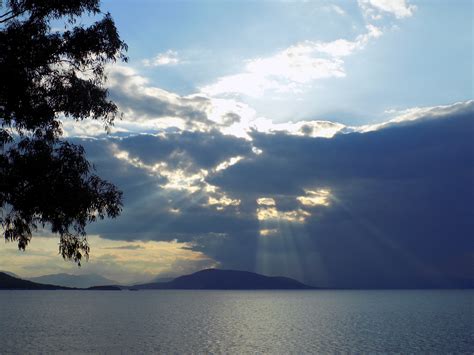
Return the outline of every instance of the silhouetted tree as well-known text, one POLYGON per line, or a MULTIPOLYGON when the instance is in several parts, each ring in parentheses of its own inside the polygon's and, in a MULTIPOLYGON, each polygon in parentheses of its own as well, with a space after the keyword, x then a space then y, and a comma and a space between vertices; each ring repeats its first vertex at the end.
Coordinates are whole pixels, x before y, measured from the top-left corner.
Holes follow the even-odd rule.
POLYGON ((0 221, 5 240, 17 242, 20 249, 24 250, 31 239, 33 233, 40 227, 49 228, 60 236, 59 251, 65 259, 73 260, 79 264, 83 257, 88 257, 89 251, 85 230, 87 223, 106 217, 116 217, 121 211, 121 193, 115 186, 93 174, 93 168, 87 160, 82 147, 62 139, 61 117, 77 120, 92 119, 103 121, 106 128, 112 125, 118 113, 117 106, 107 98, 105 67, 107 63, 114 62, 118 59, 126 61, 126 45, 120 38, 110 13, 102 14, 99 0, 8 0, 0 10, 0 221), (82 14, 95 21, 89 26, 77 25, 77 20, 82 14), (52 23, 63 26, 61 30, 52 30, 52 23))

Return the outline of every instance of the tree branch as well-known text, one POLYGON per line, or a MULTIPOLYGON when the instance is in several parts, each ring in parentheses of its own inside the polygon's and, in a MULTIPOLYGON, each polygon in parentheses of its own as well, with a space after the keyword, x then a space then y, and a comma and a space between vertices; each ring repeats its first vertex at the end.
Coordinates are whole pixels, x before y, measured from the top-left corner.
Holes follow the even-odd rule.
POLYGON ((9 10, 11 11, 7 11, 6 13, 0 15, 0 18, 2 18, 14 12, 12 11, 14 10, 9 10))
MULTIPOLYGON (((27 11, 26 9, 12 15, 11 16, 0 20, 0 23, 4 23, 18 16, 19 16, 27 11)), ((8 15, 14 11, 12 10, 0 16, 0 18, 8 15)))

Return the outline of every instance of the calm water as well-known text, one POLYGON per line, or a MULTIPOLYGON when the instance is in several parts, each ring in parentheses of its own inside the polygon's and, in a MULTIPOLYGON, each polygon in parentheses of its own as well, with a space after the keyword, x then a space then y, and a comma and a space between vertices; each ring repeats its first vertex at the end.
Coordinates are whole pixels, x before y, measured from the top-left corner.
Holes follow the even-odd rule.
POLYGON ((47 353, 62 352, 138 353, 143 352, 188 353, 193 352, 264 353, 365 352, 445 352, 474 353, 474 320, 473 307, 474 291, 141 291, 137 292, 77 291, 0 291, 0 353, 37 352, 47 353))

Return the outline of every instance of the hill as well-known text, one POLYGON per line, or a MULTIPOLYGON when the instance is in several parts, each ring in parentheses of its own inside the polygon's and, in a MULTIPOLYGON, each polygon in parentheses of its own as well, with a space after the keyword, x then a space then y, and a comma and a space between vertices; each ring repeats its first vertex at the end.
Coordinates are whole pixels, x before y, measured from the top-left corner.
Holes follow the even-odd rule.
POLYGON ((99 291, 121 291, 122 289, 120 286, 108 285, 104 286, 93 286, 86 289, 86 290, 99 291))
POLYGON ((173 280, 178 276, 172 277, 161 277, 159 276, 153 279, 146 283, 159 283, 168 282, 173 280))
POLYGON ((17 278, 21 278, 20 276, 12 272, 1 270, 0 269, 0 273, 4 273, 10 276, 17 278))
POLYGON ((14 290, 52 290, 67 289, 67 288, 54 285, 45 284, 37 283, 31 281, 25 280, 11 276, 4 272, 0 272, 0 290, 7 290, 5 289, 14 290))
POLYGON ((73 275, 65 273, 61 273, 57 274, 54 274, 31 278, 28 280, 35 282, 54 285, 65 287, 78 288, 87 288, 97 286, 101 286, 116 285, 117 282, 106 278, 102 276, 95 274, 73 275))
POLYGON ((309 286, 291 278, 283 277, 271 277, 251 272, 232 270, 206 269, 189 275, 180 276, 169 282, 164 282, 143 284, 134 286, 135 289, 200 289, 229 290, 242 290, 285 289, 314 289, 314 287, 309 286))

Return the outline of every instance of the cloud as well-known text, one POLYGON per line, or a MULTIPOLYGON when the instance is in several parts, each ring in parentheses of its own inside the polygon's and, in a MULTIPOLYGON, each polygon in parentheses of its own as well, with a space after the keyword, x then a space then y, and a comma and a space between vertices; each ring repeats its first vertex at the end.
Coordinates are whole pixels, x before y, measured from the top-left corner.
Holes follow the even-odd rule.
MULTIPOLYGON (((216 266, 216 262, 210 259, 201 253, 190 250, 188 243, 179 243, 175 241, 165 242, 147 241, 149 242, 136 241, 132 243, 121 241, 115 241, 102 238, 96 235, 89 235, 88 238, 93 252, 88 262, 84 262, 81 267, 80 273, 96 273, 117 281, 123 284, 147 282, 160 274, 169 275, 188 273, 197 269, 216 266)), ((73 274, 78 274, 77 264, 71 263, 65 263, 57 254, 57 238, 35 236, 26 252, 19 251, 15 243, 7 243, 0 251, 0 266, 5 269, 12 270, 22 277, 31 277, 62 272, 73 274)))
MULTIPOLYGON (((465 258, 474 251, 474 246, 466 236, 472 234, 474 216, 469 202, 474 196, 472 185, 474 161, 474 146, 472 142, 474 104, 466 103, 428 110, 439 114, 431 117, 420 116, 417 120, 388 125, 368 133, 339 134, 329 139, 300 137, 283 134, 268 135, 255 133, 253 142, 263 153, 250 160, 233 166, 211 179, 211 183, 234 195, 254 195, 257 201, 257 216, 260 221, 278 219, 279 223, 260 224, 260 235, 273 236, 260 242, 265 247, 254 251, 265 260, 258 270, 269 272, 284 271, 280 265, 299 263, 292 268, 293 273, 313 283, 344 287, 387 287, 395 285, 407 287, 463 284, 469 276, 465 269, 452 265, 457 258, 465 258), (278 211, 293 197, 310 216, 305 216, 303 225, 278 215, 278 211)), ((298 212, 298 207, 289 203, 286 209, 298 212)))
MULTIPOLYGON (((389 122, 372 126, 348 127, 331 122, 313 121, 277 125, 270 122, 267 129, 247 129, 248 137, 242 138, 223 133, 217 128, 200 131, 164 131, 156 133, 92 139, 71 139, 82 144, 101 176, 117 184, 124 192, 124 212, 119 218, 89 225, 88 232, 115 243, 104 247, 119 247, 127 244, 145 246, 147 242, 177 243, 187 250, 200 253, 199 263, 183 258, 181 267, 188 271, 210 264, 294 277, 312 284, 331 287, 410 287, 461 286, 472 276, 459 260, 467 260, 474 252, 474 247, 468 236, 472 235, 474 217, 471 206, 473 198, 474 147, 472 142, 474 102, 468 101, 445 106, 415 108, 389 111, 393 118, 389 122)), ((100 253, 97 261, 108 273, 118 263, 111 248, 100 253)), ((260 118, 245 114, 245 110, 230 119, 235 124, 258 122, 260 118)), ((232 105, 222 105, 218 116, 224 115, 232 105)), ((153 261, 155 273, 160 261, 153 261)))
POLYGON ((135 244, 131 244, 129 245, 123 245, 111 247, 104 247, 101 249, 112 250, 134 250, 143 249, 144 247, 140 245, 135 244))
MULTIPOLYGON (((366 26, 366 32, 359 35, 353 40, 342 38, 331 41, 314 41, 308 40, 299 42, 270 56, 249 59, 245 62, 241 72, 220 77, 213 82, 200 88, 201 92, 212 97, 217 96, 241 95, 255 98, 259 98, 269 93, 275 94, 290 93, 297 94, 307 89, 315 81, 333 78, 342 78, 346 76, 344 58, 351 55, 355 52, 364 49, 371 40, 381 37, 383 32, 381 27, 374 25, 373 20, 381 19, 384 14, 390 14, 398 19, 412 16, 417 7, 404 0, 359 0, 358 4, 364 14, 366 26)), ((333 11, 340 15, 345 15, 345 11, 337 5, 330 5, 322 8, 327 11, 333 11)))
POLYGON ((206 132, 193 132, 185 131, 160 135, 138 135, 112 141, 120 148, 128 152, 132 157, 139 158, 147 164, 153 165, 161 161, 165 161, 173 168, 190 168, 195 165, 198 170, 216 168, 221 164, 235 156, 248 155, 252 154, 251 147, 245 140, 231 136, 224 135, 216 130, 206 132))
MULTIPOLYGON (((328 121, 307 121, 278 123, 260 116, 249 106, 230 98, 215 98, 204 95, 179 96, 150 86, 147 80, 129 68, 119 68, 111 77, 111 91, 126 114, 126 125, 140 124, 152 128, 149 134, 125 134, 122 121, 113 137, 79 140, 101 175, 117 184, 124 192, 124 212, 117 220, 100 222, 89 226, 89 232, 116 243, 114 247, 140 245, 142 241, 176 243, 202 257, 195 263, 182 262, 189 271, 207 264, 291 276, 312 284, 331 287, 427 287, 465 284, 473 276, 454 260, 466 260, 474 248, 465 236, 472 234, 474 217, 470 205, 474 195, 471 185, 474 162, 472 141, 474 101, 431 107, 418 107, 388 112, 393 119, 380 124, 351 127, 328 121)), ((361 48, 379 33, 369 27, 368 32, 351 42, 304 43, 320 54, 340 59, 361 48)), ((112 249, 108 249, 109 254, 100 254, 98 263, 109 272, 117 262, 112 249)), ((305 53, 303 44, 296 52, 305 53)))
MULTIPOLYGON (((183 96, 152 86, 147 79, 132 68, 124 66, 115 66, 109 70, 108 81, 108 87, 111 97, 117 104, 124 117, 115 121, 113 126, 108 129, 113 136, 127 136, 144 133, 155 134, 166 134, 172 132, 207 132, 218 131, 226 135, 230 135, 241 138, 250 139, 250 133, 254 130, 267 133, 284 131, 297 135, 301 135, 329 137, 346 128, 343 124, 319 120, 277 123, 267 118, 258 116, 255 110, 247 104, 231 98, 222 98, 210 97, 203 93, 183 96)), ((106 132, 102 123, 98 121, 75 121, 63 117, 62 124, 66 137, 104 137, 106 132)))
POLYGON ((316 285, 335 287, 418 287, 460 285, 467 281, 468 272, 452 260, 464 260, 474 249, 467 236, 472 234, 474 219, 470 206, 474 193, 472 188, 474 153, 472 141, 474 103, 466 102, 445 106, 404 110, 398 120, 366 132, 353 127, 351 133, 338 133, 329 138, 290 134, 284 131, 266 133, 253 131, 250 140, 224 135, 216 131, 141 135, 110 140, 86 140, 84 144, 102 175, 117 183, 125 192, 125 211, 116 221, 106 221, 91 225, 90 232, 112 240, 133 242, 141 240, 188 243, 186 248, 200 253, 221 266, 291 276, 316 285), (104 148, 104 143, 128 154, 125 158, 116 156, 117 150, 104 148))
POLYGON ((216 131, 212 133, 185 132, 154 136, 150 135, 131 136, 118 139, 84 139, 79 142, 85 146, 88 158, 95 162, 100 176, 113 181, 124 191, 125 205, 123 214, 112 226, 106 222, 91 225, 91 231, 111 239, 126 240, 137 238, 143 240, 159 240, 170 241, 175 239, 191 241, 198 236, 224 233, 228 231, 226 226, 233 225, 235 230, 239 229, 243 230, 254 223, 253 218, 246 213, 236 215, 235 213, 240 204, 240 199, 231 196, 206 181, 207 177, 232 166, 244 157, 255 155, 249 141, 231 136, 226 136, 216 131))
MULTIPOLYGON (((306 185, 314 179, 319 180, 322 185, 326 182, 333 182, 334 180, 376 177, 380 179, 396 176, 415 177, 422 173, 424 177, 440 174, 445 167, 432 163, 423 170, 420 169, 424 162, 418 162, 416 156, 408 154, 403 160, 387 160, 379 157, 381 147, 386 152, 403 153, 402 141, 397 141, 399 132, 404 132, 403 144, 417 146, 423 143, 434 144, 430 137, 418 136, 423 129, 430 134, 429 128, 444 125, 450 126, 454 120, 444 119, 451 116, 462 117, 467 128, 471 124, 466 117, 472 116, 474 109, 474 102, 470 101, 463 104, 454 104, 449 107, 431 108, 430 112, 445 111, 444 116, 440 113, 434 117, 422 116, 413 121, 380 125, 377 130, 364 133, 357 132, 346 134, 337 134, 331 139, 304 137, 286 134, 285 132, 270 134, 254 133, 252 144, 264 152, 250 160, 244 160, 215 176, 211 181, 224 188, 246 191, 252 190, 270 193, 301 191, 301 187, 306 185), (282 175, 285 171, 289 175, 282 175)), ((443 157, 441 145, 439 146, 439 158, 443 157)), ((446 160, 446 166, 457 162, 446 160)), ((464 135, 473 133, 468 129, 464 135)), ((466 149, 470 146, 465 144, 466 149)))
POLYGON ((147 78, 140 75, 132 68, 123 66, 114 66, 110 71, 108 78, 108 82, 110 97, 118 104, 120 109, 124 114, 124 119, 129 125, 138 124, 142 132, 144 127, 159 129, 164 129, 172 127, 181 128, 179 129, 198 127, 204 128, 205 125, 213 123, 208 118, 206 112, 210 106, 210 101, 207 97, 200 95, 181 96, 150 85, 147 78))
POLYGON ((329 199, 331 194, 330 190, 322 189, 320 189, 315 191, 311 190, 305 190, 305 195, 301 196, 299 196, 296 198, 302 205, 309 206, 314 206, 321 205, 328 206, 329 204, 329 199))
POLYGON ((380 123, 379 124, 365 125, 355 128, 356 131, 363 132, 367 132, 385 128, 390 126, 403 124, 422 119, 423 120, 444 117, 455 114, 468 114, 472 112, 474 104, 474 100, 468 100, 468 101, 453 103, 455 104, 424 107, 414 107, 402 110, 389 109, 385 112, 392 115, 395 117, 386 122, 380 123))
POLYGON ((144 59, 142 62, 144 65, 149 67, 152 66, 164 66, 175 65, 180 64, 181 60, 178 55, 178 52, 171 50, 167 50, 166 52, 157 54, 156 56, 151 59, 144 59))
POLYGON ((351 55, 354 51, 363 49, 368 43, 372 38, 378 38, 383 34, 381 29, 373 25, 368 24, 366 28, 367 28, 367 33, 359 35, 354 41, 349 41, 344 39, 340 39, 330 42, 308 42, 317 52, 324 53, 329 55, 333 57, 342 57, 346 56, 351 55))
POLYGON ((398 19, 409 17, 411 17, 416 9, 416 6, 409 4, 409 2, 405 0, 358 0, 358 3, 362 10, 365 16, 374 19, 380 19, 383 14, 390 14, 394 16, 398 19))
POLYGON ((352 41, 341 39, 329 42, 320 42, 306 41, 300 42, 281 51, 272 56, 252 59, 247 61, 242 72, 218 78, 214 83, 201 88, 201 92, 207 95, 214 96, 234 94, 244 95, 252 97, 260 97, 269 91, 278 93, 301 92, 305 86, 310 84, 314 81, 329 78, 341 78, 345 76, 344 62, 342 58, 351 54, 355 51, 363 49, 371 39, 381 37, 382 31, 377 27, 368 23, 366 33, 359 35, 352 41))

